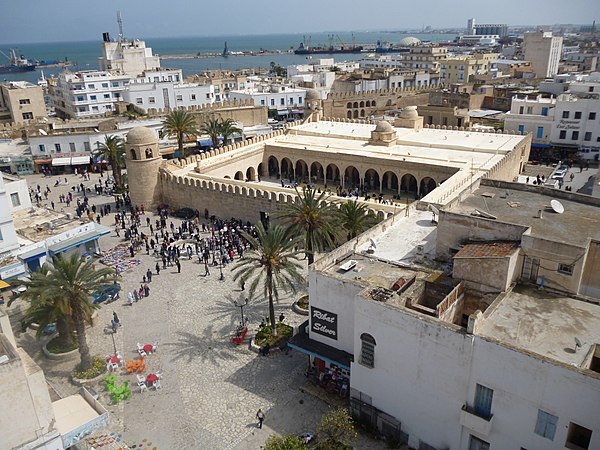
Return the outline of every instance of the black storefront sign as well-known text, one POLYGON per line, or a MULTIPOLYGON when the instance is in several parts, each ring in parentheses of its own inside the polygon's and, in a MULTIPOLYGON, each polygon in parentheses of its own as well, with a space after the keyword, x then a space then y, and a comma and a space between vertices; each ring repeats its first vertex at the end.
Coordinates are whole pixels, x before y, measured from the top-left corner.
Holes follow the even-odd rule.
POLYGON ((337 314, 336 314, 311 306, 311 332, 317 333, 335 340, 337 340, 337 314))

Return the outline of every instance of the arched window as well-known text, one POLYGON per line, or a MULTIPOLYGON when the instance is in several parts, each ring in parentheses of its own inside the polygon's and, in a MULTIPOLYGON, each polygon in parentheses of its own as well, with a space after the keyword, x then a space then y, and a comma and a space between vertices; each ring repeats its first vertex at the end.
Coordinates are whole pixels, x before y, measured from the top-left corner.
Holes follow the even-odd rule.
POLYGON ((376 343, 375 339, 369 334, 363 333, 360 338, 362 343, 361 346, 361 350, 359 362, 362 365, 369 368, 374 368, 374 355, 376 343))
POLYGON ((136 160, 137 158, 136 152, 135 149, 131 149, 130 151, 131 157, 132 160, 136 160))
POLYGON ((145 151, 145 155, 146 159, 151 159, 153 157, 152 150, 151 148, 147 148, 145 151))

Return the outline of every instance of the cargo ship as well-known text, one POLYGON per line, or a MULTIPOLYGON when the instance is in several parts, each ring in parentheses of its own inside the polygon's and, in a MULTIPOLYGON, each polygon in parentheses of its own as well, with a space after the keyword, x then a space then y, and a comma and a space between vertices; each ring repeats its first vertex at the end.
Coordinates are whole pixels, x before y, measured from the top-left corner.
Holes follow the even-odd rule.
POLYGON ((17 56, 16 50, 11 49, 8 55, 1 51, 0 52, 3 55, 8 58, 10 64, 0 65, 0 73, 14 73, 34 71, 36 66, 28 61, 23 55, 17 56))
POLYGON ((361 53, 363 50, 363 46, 354 44, 350 45, 345 44, 337 35, 328 35, 330 42, 328 46, 318 45, 320 46, 311 46, 310 40, 310 36, 307 44, 305 39, 300 44, 298 48, 294 50, 294 53, 299 55, 316 54, 342 54, 361 53), (338 39, 340 43, 339 47, 333 44, 334 38, 338 39))

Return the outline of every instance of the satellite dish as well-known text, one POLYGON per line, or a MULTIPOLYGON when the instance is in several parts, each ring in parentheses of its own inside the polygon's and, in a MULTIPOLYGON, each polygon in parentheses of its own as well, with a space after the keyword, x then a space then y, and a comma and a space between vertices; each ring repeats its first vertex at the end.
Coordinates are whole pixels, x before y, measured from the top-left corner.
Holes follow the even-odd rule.
POLYGON ((439 213, 440 213, 438 208, 430 204, 430 206, 429 204, 431 210, 435 215, 439 215, 439 213))
POLYGON ((578 337, 576 337, 574 338, 575 342, 575 345, 576 349, 582 347, 582 343, 578 337))
POLYGON ((559 214, 562 214, 564 211, 565 210, 563 205, 557 200, 551 200, 550 203, 551 207, 553 211, 559 214))

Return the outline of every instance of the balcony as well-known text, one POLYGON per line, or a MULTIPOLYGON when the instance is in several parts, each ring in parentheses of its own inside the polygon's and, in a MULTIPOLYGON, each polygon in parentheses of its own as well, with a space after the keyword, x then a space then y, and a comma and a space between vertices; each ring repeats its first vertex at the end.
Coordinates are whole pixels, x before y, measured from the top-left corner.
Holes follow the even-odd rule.
POLYGON ((491 431, 493 420, 493 414, 488 417, 483 417, 477 414, 472 406, 465 404, 461 407, 460 423, 461 425, 483 436, 488 436, 491 431))

